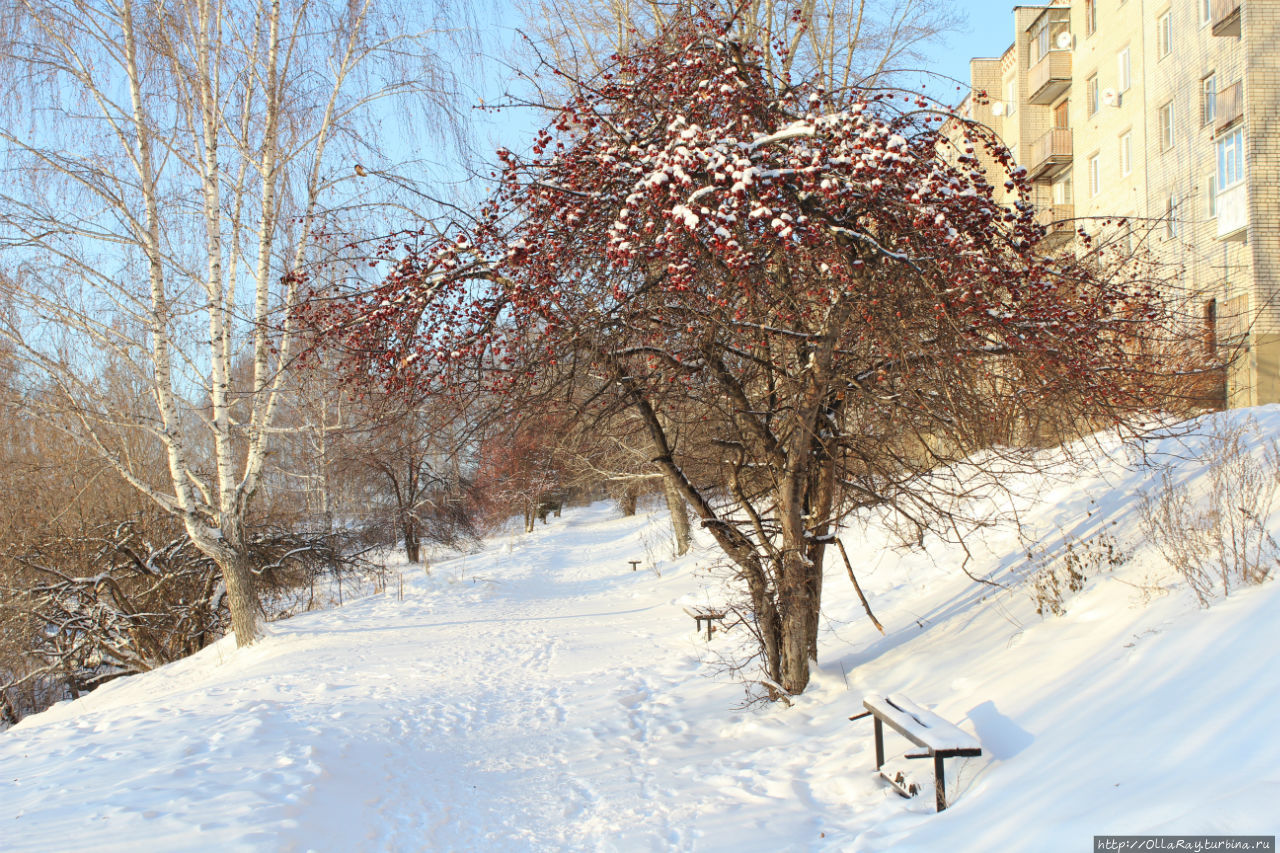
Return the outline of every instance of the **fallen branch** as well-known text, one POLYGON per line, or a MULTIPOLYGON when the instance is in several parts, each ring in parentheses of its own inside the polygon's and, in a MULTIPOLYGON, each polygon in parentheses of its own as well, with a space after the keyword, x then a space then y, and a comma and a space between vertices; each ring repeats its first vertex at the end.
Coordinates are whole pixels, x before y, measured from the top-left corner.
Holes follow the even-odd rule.
POLYGON ((841 540, 837 537, 835 542, 846 566, 851 581, 868 616, 873 624, 883 636, 886 631, 874 615, 869 605, 869 603, 858 582, 855 576, 845 548, 841 540))

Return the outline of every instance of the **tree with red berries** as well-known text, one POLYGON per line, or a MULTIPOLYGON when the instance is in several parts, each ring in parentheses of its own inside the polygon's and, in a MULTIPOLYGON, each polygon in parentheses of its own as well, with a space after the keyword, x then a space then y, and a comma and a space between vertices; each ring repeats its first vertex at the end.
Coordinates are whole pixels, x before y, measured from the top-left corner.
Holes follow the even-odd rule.
POLYGON ((1026 197, 1026 177, 980 127, 961 124, 939 132, 948 114, 919 98, 823 87, 772 75, 759 47, 732 39, 724 22, 694 14, 677 19, 660 37, 620 57, 598 78, 580 81, 526 158, 502 150, 499 186, 474 227, 405 256, 379 289, 329 308, 326 322, 358 350, 378 352, 372 367, 394 382, 468 374, 483 363, 497 388, 518 386, 549 368, 590 379, 597 422, 640 423, 652 450, 651 466, 670 480, 734 568, 749 601, 748 621, 759 639, 762 683, 773 696, 803 692, 817 648, 824 556, 842 517, 858 507, 889 507, 917 534, 955 520, 935 489, 939 473, 999 439, 995 423, 1027 423, 1051 403, 1062 426, 1097 426, 1149 405, 1160 371, 1138 339, 1157 335, 1168 325, 1157 289, 1128 267, 1110 270, 1093 256, 1050 259, 1037 249, 1043 233, 1029 205, 1000 206, 976 158, 984 146, 1026 197))

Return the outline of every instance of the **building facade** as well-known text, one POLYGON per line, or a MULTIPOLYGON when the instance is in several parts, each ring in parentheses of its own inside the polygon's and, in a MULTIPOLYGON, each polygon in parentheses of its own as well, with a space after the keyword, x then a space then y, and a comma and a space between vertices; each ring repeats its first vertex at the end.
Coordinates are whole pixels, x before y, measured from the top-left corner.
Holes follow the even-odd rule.
POLYGON ((1157 260, 1170 266, 1203 314, 1207 345, 1242 353, 1227 375, 1227 403, 1235 407, 1280 401, 1280 128, 1280 55, 1273 42, 1280 33, 1280 0, 1059 0, 1046 5, 1013 7, 1014 41, 1001 57, 971 60, 971 84, 975 93, 960 106, 960 112, 995 129, 1034 184, 1034 201, 1054 247, 1068 249, 1079 227, 1091 232, 1101 220, 1121 218, 1138 225, 1133 232, 1157 260))

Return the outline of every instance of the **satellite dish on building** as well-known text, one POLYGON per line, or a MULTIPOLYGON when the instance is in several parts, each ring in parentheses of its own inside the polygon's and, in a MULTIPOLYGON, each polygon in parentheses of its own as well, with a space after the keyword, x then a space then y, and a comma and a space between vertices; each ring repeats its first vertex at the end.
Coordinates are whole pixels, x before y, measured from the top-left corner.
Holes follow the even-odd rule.
POLYGON ((1119 96, 1117 92, 1114 88, 1106 88, 1101 93, 1101 100, 1104 105, 1115 107, 1119 105, 1119 96))
POLYGON ((1056 38, 1056 45, 1059 50, 1067 50, 1071 48, 1073 43, 1073 39, 1072 34, 1068 31, 1061 31, 1056 38))
POLYGON ((1003 116, 1005 112, 1005 104, 1000 101, 995 101, 991 107, 991 111, 994 116, 1003 116))

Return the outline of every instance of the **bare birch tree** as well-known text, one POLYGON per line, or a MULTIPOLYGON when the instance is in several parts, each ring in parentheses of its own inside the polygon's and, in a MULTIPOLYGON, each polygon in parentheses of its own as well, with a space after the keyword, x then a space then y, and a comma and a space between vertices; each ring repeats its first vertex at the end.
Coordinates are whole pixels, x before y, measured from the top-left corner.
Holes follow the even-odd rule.
POLYGON ((447 87, 429 21, 407 35, 398 30, 432 12, 371 0, 337 3, 297 0, 0 0, 0 70, 12 94, 0 108, 0 283, 14 305, 0 327, 27 371, 39 371, 56 389, 57 406, 73 420, 68 432, 157 504, 180 519, 194 544, 223 571, 237 643, 247 645, 260 635, 260 612, 247 526, 255 492, 259 491, 294 340, 287 318, 311 267, 346 213, 389 200, 396 181, 379 180, 377 124, 393 115, 390 97, 442 105, 447 87), (104 355, 135 374, 145 389, 145 408, 121 404, 98 379, 104 355), (116 435, 138 433, 161 445, 168 467, 163 477, 148 476, 116 435), (233 366, 248 364, 248 382, 233 382, 233 366))

